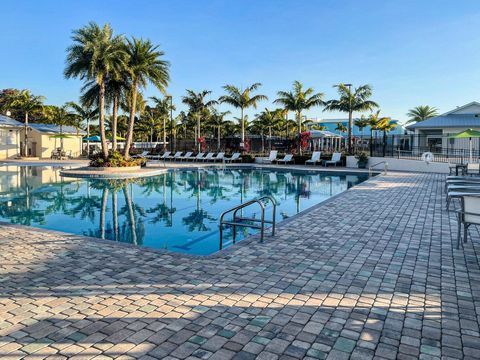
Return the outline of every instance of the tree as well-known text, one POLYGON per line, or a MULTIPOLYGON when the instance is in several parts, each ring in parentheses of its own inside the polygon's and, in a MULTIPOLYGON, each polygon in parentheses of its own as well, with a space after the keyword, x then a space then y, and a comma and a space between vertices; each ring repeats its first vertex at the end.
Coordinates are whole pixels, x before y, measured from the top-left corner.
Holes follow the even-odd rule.
POLYGON ((262 140, 262 153, 264 150, 264 135, 267 130, 270 138, 270 151, 271 149, 271 138, 273 134, 272 132, 278 129, 280 125, 283 120, 283 109, 278 109, 271 111, 266 108, 260 114, 256 114, 256 117, 253 122, 253 129, 258 132, 261 136, 262 140))
POLYGON ((438 111, 435 107, 431 107, 427 105, 423 106, 418 106, 411 109, 407 112, 407 117, 408 115, 409 119, 406 123, 413 123, 420 122, 438 115, 438 111))
POLYGON ((380 118, 378 122, 376 127, 377 129, 383 132, 383 155, 384 157, 386 152, 386 148, 387 140, 386 142, 387 137, 387 133, 391 131, 396 128, 397 124, 397 123, 391 121, 391 118, 385 117, 381 118, 380 118))
POLYGON ((188 106, 189 110, 188 114, 188 118, 196 123, 196 128, 195 145, 199 145, 198 151, 200 151, 200 145, 197 140, 201 137, 201 122, 202 118, 209 118, 211 114, 210 110, 212 106, 218 103, 216 100, 211 100, 207 101, 206 97, 210 95, 212 91, 204 90, 197 93, 191 90, 186 89, 187 95, 182 97, 182 102, 188 106))
MULTIPOLYGON (((169 122, 170 112, 175 110, 175 106, 171 102, 170 98, 166 96, 163 98, 159 98, 154 96, 149 98, 154 102, 155 106, 155 111, 156 113, 163 123, 163 146, 164 152, 166 149, 166 136, 167 122, 169 122)), ((172 140, 170 138, 170 143, 172 140)), ((172 125, 174 124, 169 124, 172 125)))
POLYGON ((86 26, 80 29, 73 31, 72 39, 73 43, 67 50, 67 63, 64 73, 66 78, 78 77, 80 80, 93 81, 98 85, 99 124, 103 157, 108 159, 108 151, 105 130, 105 99, 106 85, 109 78, 114 74, 120 73, 125 68, 127 57, 123 37, 118 35, 114 35, 111 27, 107 24, 102 27, 92 21, 86 26))
POLYGON ((28 140, 28 131, 29 115, 35 112, 43 111, 43 106, 44 96, 36 96, 32 94, 29 90, 23 90, 12 94, 10 98, 7 101, 7 106, 12 108, 23 112, 25 116, 24 119, 24 131, 23 152, 23 156, 28 156, 27 150, 28 140))
POLYGON ((304 89, 302 82, 296 81, 293 82, 293 91, 280 91, 277 93, 278 97, 273 103, 281 104, 286 110, 294 112, 297 120, 298 144, 298 150, 300 154, 302 152, 300 140, 300 135, 302 127, 302 112, 316 106, 324 105, 323 98, 324 94, 319 92, 317 94, 312 87, 304 89))
POLYGON ((348 130, 348 129, 343 123, 339 122, 337 122, 335 130, 340 132, 341 133, 347 132, 348 130))
POLYGON ((362 115, 361 118, 355 120, 354 122, 355 126, 357 126, 361 132, 363 138, 363 132, 365 128, 369 125, 369 119, 362 115))
MULTIPOLYGON (((87 138, 90 137, 90 121, 94 120, 98 118, 98 108, 91 106, 87 106, 84 104, 78 104, 74 102, 68 102, 67 105, 74 114, 82 121, 86 123, 87 138)), ((87 157, 89 154, 89 141, 87 141, 87 157)))
POLYGON ((222 87, 227 93, 227 95, 224 95, 219 98, 219 102, 228 104, 236 108, 241 109, 240 126, 241 124, 241 142, 244 143, 245 141, 245 133, 244 114, 244 110, 251 107, 255 108, 257 107, 257 103, 264 100, 268 100, 267 96, 259 94, 252 96, 252 93, 258 89, 261 85, 261 83, 255 83, 243 89, 242 89, 232 85, 226 85, 222 87))
POLYGON ((370 127, 370 156, 373 156, 373 131, 378 130, 380 130, 380 124, 388 120, 389 122, 390 120, 391 119, 384 117, 380 117, 380 112, 379 110, 376 112, 371 114, 368 118, 368 124, 370 127))
POLYGON ((221 145, 221 137, 222 129, 232 121, 226 120, 224 120, 225 116, 230 113, 230 111, 222 112, 216 111, 218 110, 213 109, 210 121, 210 124, 213 128, 213 130, 217 129, 217 151, 220 151, 221 145))
POLYGON ((352 128, 353 126, 353 112, 362 112, 372 110, 378 107, 378 104, 368 99, 372 96, 372 89, 370 85, 363 85, 356 88, 352 91, 351 86, 344 84, 334 85, 336 87, 340 96, 338 100, 330 100, 326 102, 325 110, 330 111, 338 111, 348 113, 348 150, 351 155, 353 148, 352 128))
POLYGON ((60 139, 61 148, 63 151, 64 139, 69 136, 63 135, 63 126, 72 126, 78 129, 79 129, 82 119, 75 114, 68 111, 69 107, 68 103, 60 107, 55 107, 57 106, 51 108, 51 113, 50 122, 60 127, 60 131, 59 135, 55 136, 55 137, 60 139))
POLYGON ((131 87, 130 116, 124 152, 125 159, 129 158, 130 145, 132 145, 136 108, 137 96, 140 89, 146 87, 148 83, 152 83, 159 90, 164 93, 170 79, 169 74, 169 63, 162 59, 164 55, 163 51, 159 50, 159 47, 154 45, 148 40, 133 38, 127 41, 127 46, 126 46, 128 57, 127 69, 131 83, 131 87))

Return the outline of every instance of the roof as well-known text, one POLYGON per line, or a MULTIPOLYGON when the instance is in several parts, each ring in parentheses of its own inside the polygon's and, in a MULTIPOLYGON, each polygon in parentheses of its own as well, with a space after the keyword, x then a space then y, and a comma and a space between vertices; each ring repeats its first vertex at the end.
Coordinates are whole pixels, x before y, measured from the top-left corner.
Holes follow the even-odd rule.
POLYGON ((49 134, 60 134, 58 133, 77 135, 77 134, 82 135, 86 135, 86 132, 82 130, 77 130, 75 127, 71 126, 62 126, 62 129, 60 129, 60 126, 51 124, 34 123, 30 123, 29 127, 39 132, 49 134))
POLYGON ((411 130, 414 129, 421 129, 444 128, 480 128, 480 116, 476 114, 450 114, 448 115, 442 115, 435 117, 407 126, 407 129, 411 130))
POLYGON ((476 101, 472 101, 472 102, 466 104, 462 106, 460 106, 452 110, 440 115, 440 116, 444 116, 448 115, 453 114, 464 111, 466 109, 471 108, 480 107, 480 103, 476 101))
POLYGON ((18 121, 4 115, 0 115, 0 127, 21 127, 24 125, 18 121))

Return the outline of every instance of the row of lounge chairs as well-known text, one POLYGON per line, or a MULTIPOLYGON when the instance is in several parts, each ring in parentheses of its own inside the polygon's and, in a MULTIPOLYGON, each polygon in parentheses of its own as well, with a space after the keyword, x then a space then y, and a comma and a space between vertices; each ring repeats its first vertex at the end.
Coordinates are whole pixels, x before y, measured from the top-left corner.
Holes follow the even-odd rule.
MULTIPOLYGON (((333 153, 330 160, 321 160, 321 151, 313 151, 311 158, 305 161, 305 165, 312 165, 321 164, 325 166, 332 165, 336 166, 341 163, 341 153, 333 153)), ((283 157, 285 158, 279 159, 277 157, 278 153, 276 150, 272 150, 267 158, 262 159, 262 163, 269 163, 286 164, 294 162, 292 154, 288 154, 283 157)))
POLYGON ((217 153, 210 152, 206 154, 202 152, 197 154, 198 155, 193 155, 193 152, 186 152, 184 155, 183 152, 179 151, 172 155, 171 151, 166 151, 165 153, 161 154, 150 155, 148 151, 145 151, 140 154, 133 156, 136 158, 143 158, 151 160, 174 161, 187 161, 218 162, 216 161, 234 162, 241 161, 241 153, 235 153, 230 157, 225 157, 225 153, 221 152, 217 153))
POLYGON ((462 235, 462 225, 463 227, 463 240, 466 244, 468 236, 468 227, 471 225, 480 225, 480 176, 448 176, 445 183, 446 201, 447 212, 448 210, 449 212, 451 203, 453 199, 460 199, 460 208, 457 212, 458 229, 457 240, 457 250, 460 246, 462 235))

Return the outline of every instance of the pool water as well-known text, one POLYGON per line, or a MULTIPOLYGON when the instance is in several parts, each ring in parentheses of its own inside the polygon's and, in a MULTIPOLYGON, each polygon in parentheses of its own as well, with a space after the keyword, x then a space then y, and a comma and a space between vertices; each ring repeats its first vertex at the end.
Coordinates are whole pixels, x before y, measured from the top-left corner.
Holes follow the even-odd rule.
MULTIPOLYGON (((108 240, 129 243, 152 248, 199 255, 211 254, 219 250, 219 219, 222 212, 246 201, 265 195, 272 195, 277 203, 277 222, 303 211, 367 179, 367 175, 342 173, 336 174, 311 171, 300 172, 265 169, 187 170, 178 170, 157 176, 125 180, 93 180, 64 178, 59 175, 60 168, 41 166, 0 166, 0 220, 8 222, 90 236, 108 240)), ((243 210, 243 217, 259 217, 258 205, 243 210)), ((232 244, 232 229, 225 226, 223 248, 232 244)), ((236 237, 237 241, 256 230, 239 227, 236 237)), ((266 207, 266 219, 271 219, 271 204, 266 207)))

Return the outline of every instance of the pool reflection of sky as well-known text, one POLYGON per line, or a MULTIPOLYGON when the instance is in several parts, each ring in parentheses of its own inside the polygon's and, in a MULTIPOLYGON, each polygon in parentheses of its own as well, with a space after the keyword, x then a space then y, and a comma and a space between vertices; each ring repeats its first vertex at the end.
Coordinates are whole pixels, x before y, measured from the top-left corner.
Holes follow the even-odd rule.
MULTIPOLYGON (((0 168, 0 219, 8 222, 73 233, 171 251, 202 255, 210 254, 219 250, 219 218, 222 212, 248 200, 264 195, 272 195, 277 202, 277 222, 323 201, 366 179, 365 175, 354 174, 350 175, 312 172, 293 172, 256 169, 199 170, 177 171, 158 176, 127 180, 81 180, 59 177, 57 169, 49 167, 23 167, 9 166, 0 168)), ((243 216, 257 216, 258 207, 252 206, 251 210, 244 210, 243 216)), ((231 229, 226 228, 224 247, 231 243, 231 229)), ((236 238, 240 239, 253 230, 239 229, 236 238)), ((266 218, 270 218, 271 210, 267 205, 266 218)))

